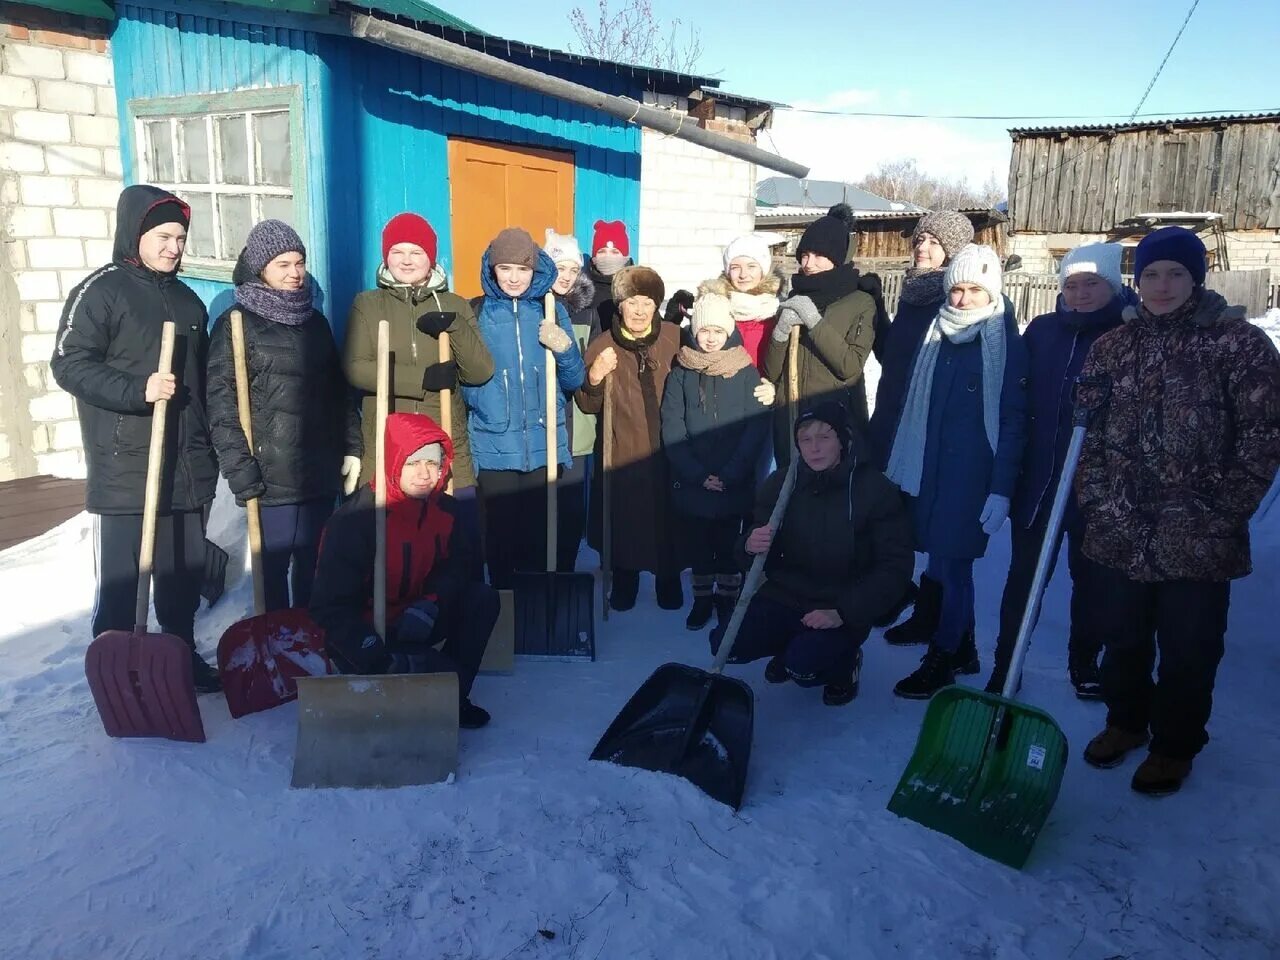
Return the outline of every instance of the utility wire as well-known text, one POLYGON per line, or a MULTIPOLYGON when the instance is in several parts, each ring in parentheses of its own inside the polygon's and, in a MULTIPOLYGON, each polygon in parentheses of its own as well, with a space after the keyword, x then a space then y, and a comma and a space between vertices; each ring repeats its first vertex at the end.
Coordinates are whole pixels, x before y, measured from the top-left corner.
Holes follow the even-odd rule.
POLYGON ((1181 26, 1169 48, 1156 70, 1142 97, 1130 118, 1131 120, 1138 116, 1138 112, 1142 107, 1158 79, 1185 30, 1194 12, 1198 6, 1200 0, 1194 0, 1181 26))
POLYGON ((779 107, 791 112, 830 116, 901 119, 965 120, 982 121, 1117 120, 1159 117, 1209 117, 1216 114, 1280 113, 1280 107, 1240 108, 1225 108, 1200 110, 1166 111, 1153 113, 1068 115, 1064 114, 1038 115, 954 115, 915 113, 891 113, 864 111, 846 111, 788 107, 779 107))

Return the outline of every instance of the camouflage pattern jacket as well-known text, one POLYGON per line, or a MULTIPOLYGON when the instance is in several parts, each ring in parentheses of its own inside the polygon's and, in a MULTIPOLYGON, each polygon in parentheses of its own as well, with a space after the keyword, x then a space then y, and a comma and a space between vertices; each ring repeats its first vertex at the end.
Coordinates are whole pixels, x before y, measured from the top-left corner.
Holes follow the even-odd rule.
POLYGON ((1267 335, 1244 319, 1244 308, 1230 307, 1218 293, 1204 290, 1185 307, 1166 317, 1154 317, 1140 308, 1126 308, 1122 326, 1104 335, 1092 347, 1082 373, 1110 381, 1110 396, 1089 427, 1076 479, 1079 504, 1085 523, 1084 554, 1141 582, 1180 580, 1221 581, 1246 576, 1251 570, 1248 522, 1272 482, 1280 461, 1280 355, 1267 335))

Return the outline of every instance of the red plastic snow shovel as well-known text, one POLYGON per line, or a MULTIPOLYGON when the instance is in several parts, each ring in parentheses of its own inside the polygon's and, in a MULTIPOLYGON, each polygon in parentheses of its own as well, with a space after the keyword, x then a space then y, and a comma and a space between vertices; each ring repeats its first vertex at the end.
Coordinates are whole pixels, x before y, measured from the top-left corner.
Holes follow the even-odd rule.
MULTIPOLYGON (((134 630, 109 630, 96 637, 87 648, 85 667, 87 680, 106 733, 113 737, 159 737, 188 742, 205 742, 205 736, 195 694, 191 645, 175 635, 148 632, 148 616, 168 401, 162 399, 154 403, 146 480, 134 630)), ((163 323, 158 373, 171 372, 175 330, 172 322, 163 323)))
MULTIPOLYGON (((251 498, 246 501, 255 615, 231 625, 220 639, 217 654, 218 667, 228 708, 233 718, 273 708, 297 698, 296 677, 322 675, 331 672, 322 633, 303 608, 266 612, 262 565, 262 544, 259 498, 251 498)), ((234 309, 230 315, 238 412, 241 427, 251 454, 254 448, 242 313, 234 309)))
MULTIPOLYGON (((658 668, 625 705, 592 752, 591 759, 673 774, 688 780, 712 798, 738 809, 744 792, 753 735, 754 696, 750 687, 742 680, 722 676, 751 599, 764 578, 765 553, 755 556, 711 669, 706 671, 678 663, 667 663, 658 668)), ((777 531, 795 484, 798 456, 794 448, 785 479, 768 524, 777 531)))

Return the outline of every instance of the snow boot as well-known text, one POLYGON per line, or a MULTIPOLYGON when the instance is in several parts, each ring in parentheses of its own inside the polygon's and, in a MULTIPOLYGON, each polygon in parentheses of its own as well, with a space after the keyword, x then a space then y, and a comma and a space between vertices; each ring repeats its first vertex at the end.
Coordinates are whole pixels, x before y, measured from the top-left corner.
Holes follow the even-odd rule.
POLYGON ((715 578, 715 605, 718 621, 722 628, 726 630, 739 598, 742 581, 742 574, 717 574, 715 578))
POLYGON ((700 630, 708 624, 714 612, 715 606, 715 599, 713 595, 714 577, 707 575, 693 575, 692 580, 693 602, 692 608, 686 620, 686 628, 693 631, 700 630))
POLYGON ((659 576, 655 578, 657 604, 662 610, 680 610, 683 605, 683 590, 679 574, 668 576, 659 576))
POLYGON ((928 700, 939 690, 954 683, 954 673, 951 665, 952 655, 931 645, 922 660, 920 667, 910 675, 899 682, 894 689, 895 695, 909 699, 928 700))
POLYGON ((477 729, 489 724, 491 717, 487 711, 471 702, 469 698, 463 698, 459 705, 459 727, 463 729, 477 729))
POLYGON ((914 582, 909 582, 906 589, 899 601, 892 610, 872 622, 874 628, 884 628, 893 625, 908 607, 912 606, 916 601, 919 589, 914 582))
POLYGON ((1085 748, 1083 756, 1086 762, 1093 766, 1106 769, 1119 765, 1128 753, 1146 744, 1150 738, 1146 731, 1137 733, 1108 725, 1103 732, 1094 737, 1085 748))
MULTIPOLYGON (((997 661, 984 688, 984 692, 997 695, 1002 695, 1009 664, 1002 664, 997 661)), ((1013 691, 1013 696, 1017 696, 1021 689, 1022 683, 1022 678, 1020 675, 1013 691)))
POLYGON ((635 605, 637 598, 639 582, 639 571, 616 569, 612 572, 612 581, 609 602, 611 608, 618 611, 626 611, 632 609, 635 605))
POLYGON ((221 691, 222 687, 220 677, 216 669, 210 666, 198 653, 192 650, 192 658, 194 687, 197 693, 216 693, 221 691))
POLYGON ((1166 796, 1177 792, 1192 769, 1192 761, 1188 759, 1177 759, 1150 753, 1134 773, 1131 783, 1132 790, 1148 796, 1157 797, 1166 796))
POLYGON ((765 680, 769 683, 774 684, 779 684, 787 682, 790 678, 782 655, 772 657, 766 666, 764 673, 765 680))
POLYGON ((843 706, 852 701, 858 693, 863 659, 863 652, 860 648, 855 655, 854 665, 847 676, 843 676, 826 684, 823 693, 823 703, 828 706, 843 706))
POLYGON ((911 617, 902 623, 885 631, 884 635, 887 642, 893 645, 906 645, 930 643, 937 629, 941 614, 942 596, 942 586, 940 582, 931 578, 926 575, 922 575, 918 592, 911 617))
POLYGON ((977 650, 974 630, 972 626, 964 635, 961 640, 960 645, 952 654, 951 665, 956 674, 974 675, 980 672, 980 661, 977 650))
POLYGON ((1103 697, 1100 671, 1095 657, 1069 654, 1069 677, 1078 699, 1100 701, 1103 697))

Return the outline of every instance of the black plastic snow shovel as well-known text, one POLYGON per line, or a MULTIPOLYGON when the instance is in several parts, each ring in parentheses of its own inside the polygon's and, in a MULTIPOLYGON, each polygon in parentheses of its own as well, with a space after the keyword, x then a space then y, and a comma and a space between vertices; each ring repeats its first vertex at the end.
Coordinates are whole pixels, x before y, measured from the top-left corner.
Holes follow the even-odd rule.
MULTIPOLYGON (((557 572, 558 489, 557 436, 557 395, 559 390, 553 352, 546 349, 545 397, 547 526, 545 571, 513 573, 513 586, 515 609, 515 654, 523 658, 549 660, 595 660, 594 579, 590 573, 557 572)), ((544 316, 549 323, 557 322, 554 293, 547 293, 544 316)))
POLYGON ((887 807, 892 812, 953 837, 984 856, 1018 869, 1022 868, 1057 798, 1069 750, 1065 734, 1048 713, 1013 699, 1038 616, 1052 558, 1084 440, 1090 412, 1105 402, 1106 384, 1080 381, 1072 436, 1037 563, 1029 596, 1001 696, 959 686, 944 688, 931 699, 914 753, 887 807), (1086 406, 1086 388, 1093 393, 1098 403, 1086 406))
MULTIPOLYGON (((714 799, 737 809, 742 802, 752 743, 754 700, 752 689, 742 680, 722 676, 749 604, 764 577, 765 554, 758 554, 754 559, 710 671, 672 662, 660 666, 630 699, 593 750, 590 758, 675 775, 688 780, 714 799)), ((798 456, 794 453, 768 525, 776 532, 794 487, 798 456)))

